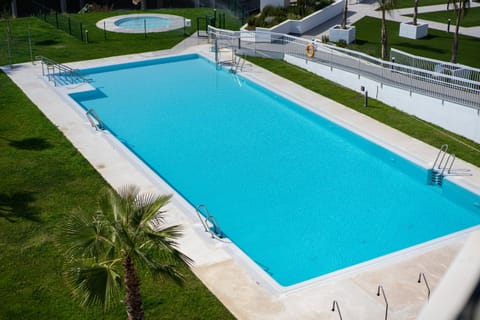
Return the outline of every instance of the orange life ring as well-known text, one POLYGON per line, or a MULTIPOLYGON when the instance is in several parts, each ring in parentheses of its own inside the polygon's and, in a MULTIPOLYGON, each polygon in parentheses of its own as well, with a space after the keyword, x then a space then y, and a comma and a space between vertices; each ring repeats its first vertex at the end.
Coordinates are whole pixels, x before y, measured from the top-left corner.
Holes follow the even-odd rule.
POLYGON ((314 48, 313 44, 308 44, 305 49, 306 53, 306 56, 309 58, 313 58, 315 53, 315 46, 314 48))

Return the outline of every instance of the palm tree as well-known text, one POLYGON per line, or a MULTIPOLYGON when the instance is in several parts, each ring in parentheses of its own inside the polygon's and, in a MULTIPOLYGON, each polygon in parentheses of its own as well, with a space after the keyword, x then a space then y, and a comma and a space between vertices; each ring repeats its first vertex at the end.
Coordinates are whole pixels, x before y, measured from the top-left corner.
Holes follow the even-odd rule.
POLYGON ((414 8, 413 21, 413 25, 417 25, 418 9, 419 0, 415 0, 414 3, 414 8))
POLYGON ((344 0, 344 6, 343 10, 342 19, 341 27, 342 29, 346 29, 347 18, 348 10, 348 0, 344 0))
POLYGON ((77 210, 68 217, 67 222, 61 229, 58 242, 65 253, 66 268, 64 274, 67 282, 71 287, 74 298, 85 306, 96 304, 102 305, 105 311, 119 301, 122 290, 122 276, 125 289, 125 304, 129 320, 140 320, 144 318, 144 314, 140 290, 140 279, 137 272, 137 265, 157 276, 172 279, 180 283, 183 278, 177 267, 184 262, 190 265, 193 261, 179 251, 175 240, 181 235, 181 229, 179 225, 163 227, 165 211, 159 211, 169 200, 171 196, 157 196, 150 194, 140 194, 137 186, 125 186, 119 190, 118 194, 111 189, 107 189, 100 193, 98 201, 98 210, 90 212, 77 210))
POLYGON ((457 63, 458 47, 458 37, 460 25, 462 20, 466 14, 470 3, 469 0, 448 0, 448 6, 451 2, 453 5, 456 21, 455 26, 455 30, 453 38, 452 51, 451 62, 453 63, 457 63))
POLYGON ((381 57, 384 61, 388 58, 387 47, 388 38, 387 34, 386 17, 386 12, 389 12, 394 9, 397 5, 397 0, 377 0, 380 9, 382 14, 381 38, 382 43, 381 56, 381 57))

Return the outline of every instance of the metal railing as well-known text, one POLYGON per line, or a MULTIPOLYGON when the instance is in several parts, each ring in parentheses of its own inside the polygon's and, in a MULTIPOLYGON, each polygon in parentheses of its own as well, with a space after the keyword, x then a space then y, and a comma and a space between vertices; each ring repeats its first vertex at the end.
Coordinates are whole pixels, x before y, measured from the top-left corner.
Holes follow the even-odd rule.
POLYGON ((421 283, 422 277, 425 285, 427 289, 427 301, 429 301, 431 290, 428 282, 426 278, 424 273, 422 272, 420 272, 419 275, 417 282, 420 283, 421 283))
POLYGON ((385 313, 385 318, 383 319, 387 320, 388 318, 388 310, 389 306, 388 301, 386 296, 382 285, 378 285, 377 290, 377 296, 380 296, 380 292, 382 294, 385 302, 385 308, 386 306, 385 313))
POLYGON ((218 238, 222 239, 225 236, 218 223, 215 217, 209 213, 209 212, 206 206, 202 204, 201 204, 196 207, 196 211, 197 215, 201 222, 205 230, 205 232, 209 232, 210 233, 212 238, 218 238), (212 226, 213 227, 208 226, 209 222, 212 226), (204 216, 205 218, 201 217, 204 216))
POLYGON ((105 128, 104 124, 103 123, 98 115, 94 109, 89 109, 85 114, 91 126, 95 128, 97 131, 100 130, 104 130, 105 128))
POLYGON ((312 40, 266 31, 232 31, 219 29, 211 26, 208 28, 209 38, 216 40, 218 48, 229 48, 243 55, 262 56, 271 58, 282 59, 287 55, 297 57, 328 66, 333 70, 333 68, 340 69, 378 82, 382 85, 387 85, 424 95, 474 108, 480 109, 480 82, 433 71, 421 69, 375 58, 363 53, 326 44, 316 40, 312 40), (314 45, 314 51, 312 57, 307 57, 306 52, 307 45, 314 45))
POLYGON ((343 320, 340 310, 339 304, 338 304, 337 300, 334 300, 332 306, 331 311, 333 312, 337 311, 339 316, 339 319, 342 320, 343 320))
POLYGON ((448 62, 438 60, 429 58, 416 56, 391 47, 390 51, 390 55, 391 59, 397 63, 410 66, 421 69, 433 71, 445 74, 455 75, 457 77, 468 79, 478 82, 480 81, 480 69, 475 68, 468 66, 460 64, 455 64, 448 62))
POLYGON ((48 58, 41 56, 36 56, 35 60, 40 60, 42 67, 42 75, 47 77, 49 81, 53 81, 55 86, 59 85, 63 85, 85 83, 87 83, 91 80, 82 76, 78 71, 67 66, 56 62, 48 58))

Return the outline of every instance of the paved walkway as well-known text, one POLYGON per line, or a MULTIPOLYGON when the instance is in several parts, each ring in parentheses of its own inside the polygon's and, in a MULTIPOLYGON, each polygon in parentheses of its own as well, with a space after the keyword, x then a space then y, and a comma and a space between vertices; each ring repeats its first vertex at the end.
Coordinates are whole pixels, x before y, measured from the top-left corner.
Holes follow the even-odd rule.
MULTIPOLYGON (((381 11, 374 10, 378 7, 377 1, 370 1, 362 3, 355 3, 349 4, 349 10, 347 24, 353 24, 366 16, 374 17, 381 19, 381 11)), ((341 15, 340 15, 305 33, 302 37, 309 38, 320 38, 322 34, 326 33, 333 26, 341 23, 341 15)), ((407 22, 412 20, 412 17, 405 16, 407 15, 413 14, 413 7, 411 8, 407 8, 392 10, 386 17, 387 20, 401 22, 407 22)), ((459 34, 480 38, 480 26, 476 26, 474 27, 460 27, 459 34)), ((442 11, 446 11, 446 5, 440 5, 424 6, 418 7, 418 14, 422 13, 442 11)), ((447 23, 442 23, 418 19, 418 23, 428 23, 429 28, 443 31, 447 31, 447 23)), ((475 8, 480 7, 480 3, 475 2, 471 2, 471 8, 475 8)), ((454 26, 453 24, 450 29, 453 30, 454 26)))

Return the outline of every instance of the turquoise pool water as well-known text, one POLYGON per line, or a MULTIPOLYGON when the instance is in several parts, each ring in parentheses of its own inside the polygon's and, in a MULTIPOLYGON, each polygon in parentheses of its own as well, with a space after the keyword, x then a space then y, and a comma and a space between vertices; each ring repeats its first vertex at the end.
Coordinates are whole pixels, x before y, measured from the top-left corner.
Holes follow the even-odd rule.
POLYGON ((195 54, 144 62, 85 70, 97 91, 71 95, 85 109, 94 108, 110 131, 190 203, 194 206, 205 204, 228 237, 256 263, 281 285, 290 286, 344 268, 477 225, 480 221, 479 197, 446 181, 442 188, 427 184, 428 171, 388 151, 256 84, 223 70, 217 70, 214 64, 195 54))
POLYGON ((115 23, 116 26, 128 29, 135 29, 154 28, 159 28, 168 27, 170 24, 170 19, 166 18, 151 16, 143 16, 139 17, 131 17, 119 19, 115 23))

